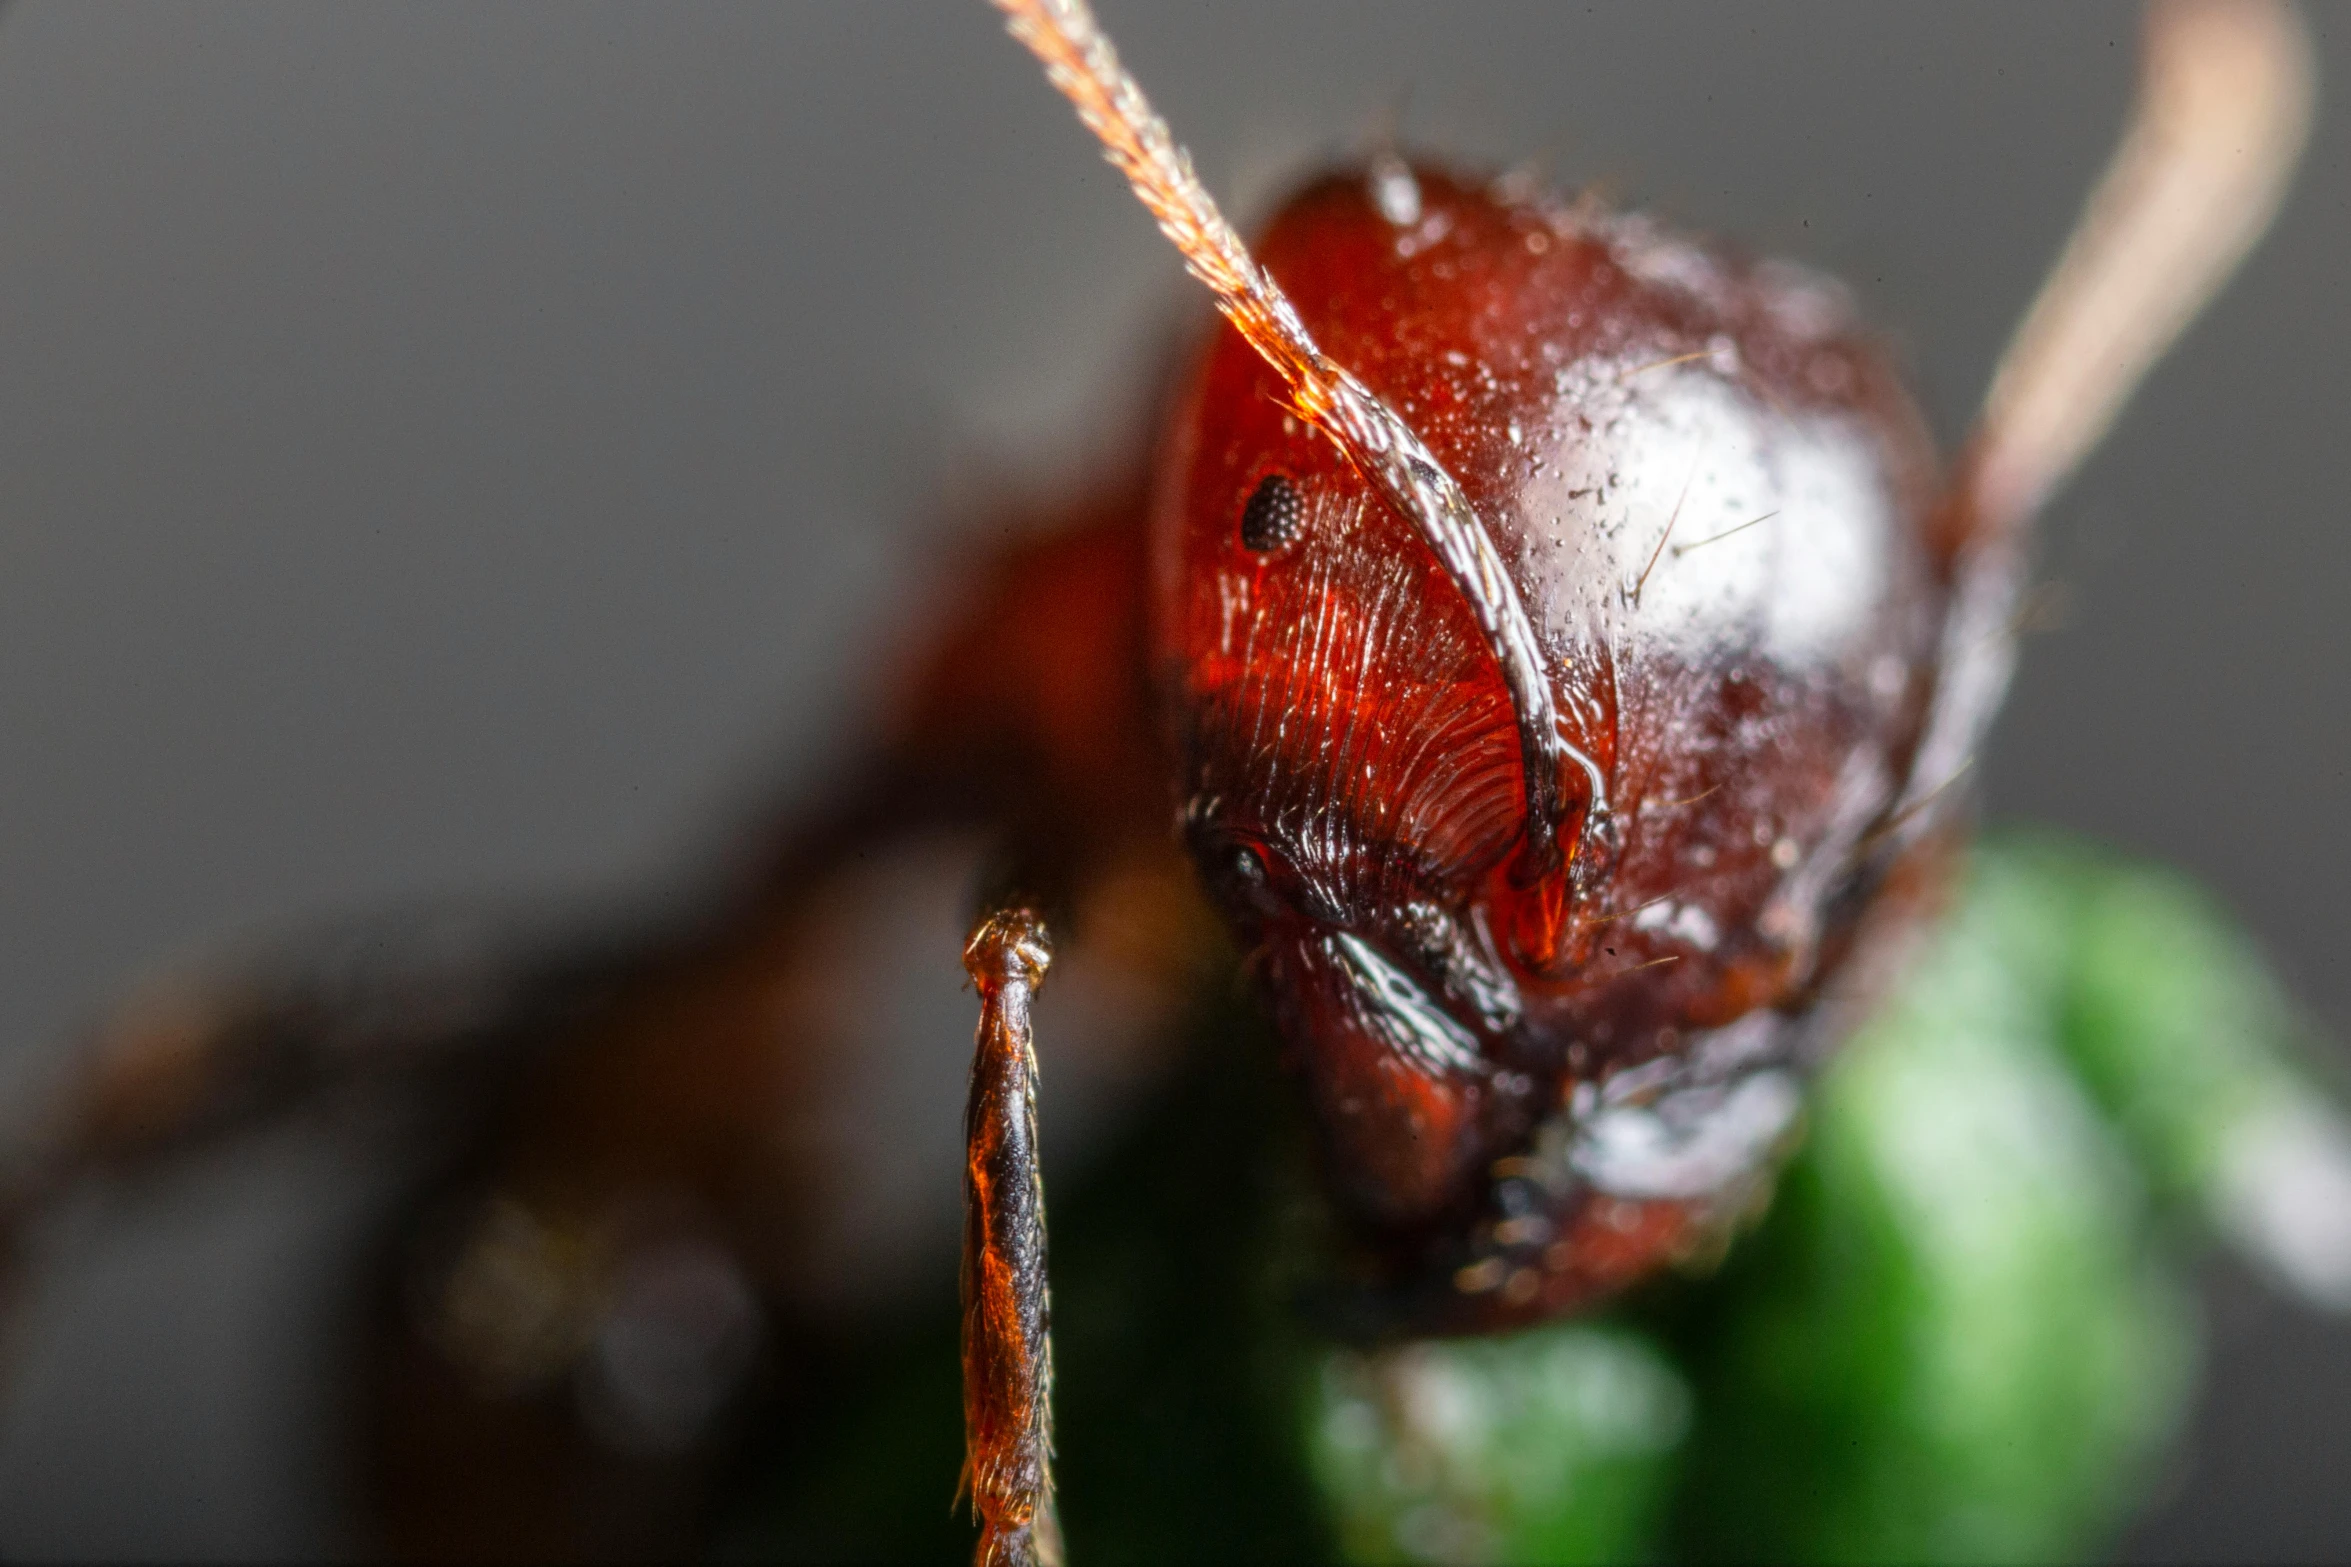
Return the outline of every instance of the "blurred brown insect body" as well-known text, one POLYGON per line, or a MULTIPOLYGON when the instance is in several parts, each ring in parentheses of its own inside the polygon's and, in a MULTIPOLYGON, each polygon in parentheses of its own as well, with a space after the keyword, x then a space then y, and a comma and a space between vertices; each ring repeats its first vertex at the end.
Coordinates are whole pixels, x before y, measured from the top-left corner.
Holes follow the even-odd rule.
MULTIPOLYGON (((658 941, 485 986, 462 1026, 384 1025, 361 996, 261 988, 116 1033, 12 1196, 22 1217, 75 1176, 121 1167, 358 1073, 502 1061, 449 1189, 497 1194, 445 1222, 422 1306, 383 1333, 377 1438, 386 1450, 465 1403, 452 1366, 502 1366, 513 1380, 603 1354, 612 1416, 650 1442, 697 1411, 628 1397, 628 1322, 668 1323, 715 1389, 743 1357, 756 1280, 789 1275, 808 1244, 788 1187, 812 1174, 765 1122, 822 1051, 799 984, 820 885, 873 846, 940 822, 984 827, 1000 867, 964 955, 982 1005, 967 1111, 963 1285, 967 1472, 986 1561, 1052 1560, 1050 1329, 1030 1010, 1072 909, 1144 992, 1171 996, 1198 978, 1197 920, 1179 849, 1250 959, 1308 1107, 1349 1256, 1334 1325, 1364 1335, 1488 1331, 1569 1311, 1719 1242, 1755 1199, 1799 1115, 1801 1080, 1849 1026, 1921 914, 1964 818, 1966 765, 2005 685, 2030 518, 2266 222, 2301 141, 2308 71, 2291 14, 2272 7, 2165 6, 2151 13, 2145 85, 2126 144, 2000 370, 1974 437, 1946 472, 1894 370, 1834 286, 1799 268, 1741 260, 1646 221, 1387 153, 1304 186, 1247 249, 1224 222, 1078 0, 997 0, 1226 317, 1183 374, 1146 477, 1004 552, 924 651, 873 755, 830 810, 793 826, 720 909, 658 941), (624 1197, 685 1193, 673 1211, 624 1197)), ((440 1445, 435 1476, 392 1481, 395 1544, 548 1550, 565 1542, 468 1525, 468 1455, 440 1445)), ((482 1447, 564 1441, 544 1412, 471 1421, 482 1447)))

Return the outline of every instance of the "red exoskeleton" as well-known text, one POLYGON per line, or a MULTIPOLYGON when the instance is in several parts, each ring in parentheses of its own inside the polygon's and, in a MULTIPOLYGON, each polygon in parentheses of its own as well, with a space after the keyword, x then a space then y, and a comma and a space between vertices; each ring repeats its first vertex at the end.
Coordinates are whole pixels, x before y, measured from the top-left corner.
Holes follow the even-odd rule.
POLYGON ((1974 438, 1946 467, 1884 354, 1831 283, 1531 187, 1386 153, 1305 186, 1246 249, 1217 213, 1080 4, 1001 2, 1229 317, 1186 366, 1145 478, 1006 556, 928 649, 876 755, 818 820, 796 825, 709 914, 654 939, 465 989, 459 1014, 415 1023, 339 971, 146 1011, 119 1028, 13 1197, 20 1212, 79 1175, 120 1167, 357 1073, 498 1069, 461 1157, 412 1315, 382 1332, 380 1445, 440 1422, 430 1466, 386 1466, 395 1544, 519 1548, 524 1536, 466 1530, 470 1454, 569 1441, 537 1416, 474 1412, 459 1371, 524 1384, 614 1316, 686 1286, 715 1246, 759 1281, 790 1275, 805 1251, 788 1193, 810 1170, 763 1122, 800 1079, 811 890, 873 842, 940 819, 985 826, 1000 855, 965 957, 983 999, 969 1114, 965 1409, 983 1560, 1052 1559, 1049 1312, 1029 1008, 1071 920, 1163 987, 1194 975, 1187 855, 1276 1015, 1352 1248, 1335 1325, 1366 1337, 1493 1330, 1578 1308, 1715 1241, 1751 1203, 1794 1123, 1802 1078, 1847 1027, 1932 894, 1963 819, 1968 761, 2005 681, 2030 518, 2264 223, 2297 148, 2307 94, 2292 20, 2273 7, 2169 7, 2153 13, 2144 98, 2117 164, 2001 368, 1974 438), (482 1305, 524 1263, 551 1278, 539 1317, 482 1305))

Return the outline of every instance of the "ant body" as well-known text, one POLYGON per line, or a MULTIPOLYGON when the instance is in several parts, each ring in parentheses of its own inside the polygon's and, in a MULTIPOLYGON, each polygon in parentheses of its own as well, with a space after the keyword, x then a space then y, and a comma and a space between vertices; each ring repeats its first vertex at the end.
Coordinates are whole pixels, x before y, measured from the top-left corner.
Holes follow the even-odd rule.
MULTIPOLYGON (((2267 217, 2300 131, 2291 42, 2274 13, 2161 12, 2142 131, 2004 368, 1976 440, 1946 475, 1885 360, 1819 279, 1735 261, 1647 224, 1386 154, 1306 188, 1249 253, 1222 225, 1077 4, 1004 4, 1232 317, 1183 380, 1148 486, 1009 559, 927 657, 885 742, 833 811, 782 838, 723 910, 626 953, 540 967, 488 987, 476 1023, 427 1037, 371 1027, 363 991, 263 988, 118 1034, 18 1202, 273 1107, 352 1069, 471 1073, 483 1059, 559 1062, 543 1080, 499 1078, 499 1152, 464 1173, 514 1200, 448 1242, 451 1280, 493 1252, 643 1253, 693 1236, 659 1213, 624 1243, 596 1230, 596 1191, 673 1184, 752 1226, 730 1148, 759 1141, 738 1086, 790 1067, 713 1072, 707 1090, 664 1075, 684 1039, 711 1060, 770 1054, 782 995, 773 974, 807 919, 798 897, 876 837, 930 813, 989 824, 1002 858, 966 955, 983 1004, 969 1115, 966 1408, 983 1560, 1051 1558, 1048 1310, 1029 1014, 1065 913, 1097 923, 1110 886, 1187 899, 1167 835, 1170 774, 1183 853, 1255 964, 1305 1092, 1352 1249, 1345 1318, 1364 1334, 1484 1331, 1579 1308, 1708 1243, 1743 1210, 1793 1121, 1797 1082, 1834 1044, 1921 913, 1957 834, 1966 765, 2004 683, 2027 523, 2267 217), (667 1096, 704 1135, 659 1144, 607 1136, 621 1112, 667 1096)), ((452 1287, 411 1344, 462 1357, 464 1289, 452 1287)), ((1179 983, 1197 948, 1179 931, 1137 966, 1179 983)))

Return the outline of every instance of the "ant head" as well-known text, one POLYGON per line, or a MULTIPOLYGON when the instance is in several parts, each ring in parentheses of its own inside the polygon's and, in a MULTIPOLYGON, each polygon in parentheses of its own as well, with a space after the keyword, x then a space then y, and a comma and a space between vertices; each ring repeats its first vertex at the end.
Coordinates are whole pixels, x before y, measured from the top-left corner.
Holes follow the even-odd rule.
MULTIPOLYGON (((1323 1131, 1337 1192, 1407 1247, 1464 1228, 1486 1196, 1517 1231, 1530 1168, 1554 1197, 1586 1180, 1571 1150, 1610 1091, 1652 1095, 1671 1077, 1700 1090, 1809 1055, 1871 966, 1856 959, 1880 907, 1914 902, 1947 812, 1924 809, 1961 773, 2004 684, 2023 528, 2273 211, 2308 121, 2308 45, 2285 7, 2154 7, 2139 117, 2081 230, 1998 371, 1983 419, 1947 489, 1915 407, 1832 288, 1795 269, 1743 262, 1631 219, 1383 159, 1298 195, 1252 255, 1218 211, 1081 0, 996 0, 1224 316, 1161 447, 1151 525, 1153 645, 1195 857, 1260 966, 1323 1131)), ((1517 1310, 1576 1299, 1576 1246, 1547 1240, 1517 1310)), ((1714 1190, 1718 1182, 1650 1167, 1595 1190, 1714 1190)), ((1668 1241, 1592 1248, 1643 1269, 1668 1241)), ((1483 1262, 1449 1287, 1491 1288, 1483 1262)))
POLYGON ((1647 224, 1386 158, 1310 186, 1281 211, 1254 255, 1226 223, 1079 0, 998 0, 1224 316, 1177 406, 1158 459, 1151 524, 1153 650, 1195 857, 1259 964, 1324 1133, 1336 1186, 1374 1224, 1411 1227, 1459 1218, 1496 1158, 1514 1153, 1594 1079, 1802 998, 1869 894, 1856 880, 1873 827, 1894 804, 1932 685, 1952 564, 1926 524, 1938 487, 1930 443, 1882 357, 1855 334, 1836 291, 1790 269, 1741 264, 1647 224))
POLYGON ((1417 436, 1475 513, 1535 651, 1555 753, 1534 757, 1491 618, 1406 506, 1313 418, 1276 364, 1239 331, 1220 326, 1189 379, 1162 448, 1153 503, 1151 583, 1155 667, 1181 773, 1187 836, 1208 885, 1258 959, 1334 1153, 1333 1171, 1364 1211, 1386 1222, 1421 1222, 1459 1200, 1483 1162, 1547 1112, 1563 1081, 1783 993, 1808 962, 1832 865, 1881 800, 1932 649, 1932 567, 1910 540, 1933 487, 1933 464, 1904 399, 1823 286, 1788 272, 1739 266, 1652 226, 1386 158, 1312 183, 1280 210, 1256 250, 1315 343, 1417 436), (1553 854, 1530 828, 1547 792, 1553 854), (1795 509, 1802 525, 1774 532, 1769 514, 1795 509), (1652 899, 1662 916, 1614 924, 1652 899))

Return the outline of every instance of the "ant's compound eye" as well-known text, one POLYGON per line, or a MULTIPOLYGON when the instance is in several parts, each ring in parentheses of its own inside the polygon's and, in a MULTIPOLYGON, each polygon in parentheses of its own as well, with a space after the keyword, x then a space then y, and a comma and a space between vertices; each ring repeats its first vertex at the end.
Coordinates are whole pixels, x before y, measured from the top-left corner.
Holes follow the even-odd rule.
POLYGON ((1235 885, 1253 892, 1270 891, 1270 880, 1262 856, 1253 848, 1243 845, 1234 848, 1229 857, 1228 872, 1235 885))
POLYGON ((1259 482, 1242 509, 1239 527, 1241 543, 1255 553, 1269 553, 1293 541, 1303 530, 1306 518, 1304 498, 1296 484, 1284 474, 1270 472, 1259 482))

